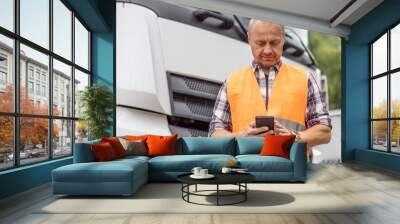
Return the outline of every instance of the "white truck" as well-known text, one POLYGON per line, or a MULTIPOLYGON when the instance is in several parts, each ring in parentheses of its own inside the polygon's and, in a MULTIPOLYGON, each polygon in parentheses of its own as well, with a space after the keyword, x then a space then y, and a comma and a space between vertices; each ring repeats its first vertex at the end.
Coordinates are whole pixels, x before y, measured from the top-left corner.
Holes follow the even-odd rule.
MULTIPOLYGON (((206 10, 175 5, 161 1, 135 0, 117 0, 116 65, 117 135, 149 133, 163 135, 178 134, 178 136, 207 136, 209 126, 215 101, 221 85, 231 71, 244 67, 250 64, 252 60, 251 50, 247 42, 247 32, 249 19, 206 10)), ((286 28, 286 36, 283 55, 284 62, 301 66, 310 71, 314 71, 317 76, 317 80, 321 80, 314 58, 297 34, 291 28, 286 28)))

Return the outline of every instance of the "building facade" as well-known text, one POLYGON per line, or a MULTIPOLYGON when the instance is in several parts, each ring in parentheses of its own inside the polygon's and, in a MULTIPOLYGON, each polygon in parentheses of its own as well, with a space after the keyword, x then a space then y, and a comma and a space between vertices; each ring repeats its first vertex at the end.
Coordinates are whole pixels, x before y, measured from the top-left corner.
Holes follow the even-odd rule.
MULTIPOLYGON (((34 110, 48 111, 49 107, 49 98, 52 94, 53 99, 53 115, 61 117, 71 117, 72 113, 72 83, 71 68, 68 74, 55 68, 53 70, 53 90, 51 95, 49 92, 49 79, 50 79, 48 66, 30 57, 26 56, 25 52, 21 51, 20 58, 20 84, 21 94, 26 93, 27 98, 30 102, 34 110)), ((10 86, 14 87, 13 59, 13 48, 5 43, 0 41, 0 95, 10 91, 7 87, 10 86)), ((72 123, 65 120, 59 120, 61 124, 54 124, 59 126, 57 139, 53 139, 55 145, 67 143, 68 146, 72 141, 71 127, 72 123)), ((24 104, 21 104, 21 113, 29 113, 31 110, 24 111, 24 104)), ((79 97, 77 97, 75 104, 79 105, 79 97)), ((79 80, 75 80, 75 85, 79 84, 79 80)), ((77 110, 77 117, 79 113, 79 110, 77 110)))

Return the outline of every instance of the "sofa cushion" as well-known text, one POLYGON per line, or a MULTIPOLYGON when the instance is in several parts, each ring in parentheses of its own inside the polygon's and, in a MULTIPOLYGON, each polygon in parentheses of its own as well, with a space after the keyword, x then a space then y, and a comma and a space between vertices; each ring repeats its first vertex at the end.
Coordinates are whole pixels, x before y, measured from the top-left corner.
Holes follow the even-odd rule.
MULTIPOLYGON (((115 162, 125 162, 129 163, 133 161, 138 160, 136 161, 148 162, 148 160, 151 158, 146 156, 130 155, 130 156, 126 156, 126 157, 115 160, 112 161, 115 162)), ((135 163, 134 161, 133 163, 135 163)))
POLYGON ((264 144, 262 149, 260 153, 260 155, 265 156, 278 156, 283 157, 287 159, 289 159, 289 157, 290 149, 296 137, 295 135, 266 135, 264 139, 264 144))
POLYGON ((81 163, 90 162, 94 162, 97 160, 96 159, 92 151, 91 150, 91 145, 94 144, 98 144, 102 141, 98 140, 95 140, 91 141, 75 143, 74 147, 73 160, 74 163, 81 163))
POLYGON ((131 181, 132 172, 133 170, 131 166, 124 164, 120 163, 102 162, 96 163, 82 163, 72 164, 58 168, 53 171, 53 180, 60 182, 108 182, 106 181, 115 182, 124 182, 131 181))
POLYGON ((124 148, 126 152, 126 155, 138 155, 143 156, 147 155, 147 152, 146 143, 140 140, 128 140, 123 138, 119 138, 120 141, 124 148))
POLYGON ((289 160, 282 157, 272 156, 249 155, 239 155, 235 157, 238 161, 241 168, 247 168, 249 172, 292 172, 293 170, 293 163, 289 160))
POLYGON ((178 143, 178 154, 192 155, 207 154, 219 154, 234 155, 235 151, 235 143, 234 138, 230 137, 182 137, 178 143))
POLYGON ((131 141, 139 140, 144 142, 148 139, 146 138, 150 135, 142 135, 138 136, 130 135, 125 135, 124 138, 131 141))
POLYGON ((253 154, 259 154, 263 146, 264 142, 264 138, 262 137, 237 137, 236 140, 237 142, 236 155, 253 154))
POLYGON ((98 144, 93 144, 91 145, 91 149, 96 159, 96 161, 100 161, 101 162, 113 160, 118 158, 115 151, 110 143, 107 142, 103 142, 98 144))
POLYGON ((112 147, 114 151, 117 158, 121 158, 126 156, 126 152, 123 146, 117 137, 104 137, 100 139, 102 140, 100 141, 104 142, 108 142, 112 147))
POLYGON ((148 136, 146 141, 148 150, 148 156, 154 157, 155 156, 171 155, 175 155, 176 153, 176 147, 177 135, 167 136, 161 136, 152 135, 148 136))
POLYGON ((147 166, 146 162, 138 159, 131 159, 130 161, 124 160, 118 160, 106 162, 79 163, 67 165, 56 169, 52 171, 53 177, 53 181, 62 182, 128 182, 132 181, 132 177, 134 172, 143 172, 143 175, 148 175, 142 171, 144 170, 148 171, 143 167, 147 166))
POLYGON ((192 167, 202 167, 208 169, 212 172, 218 171, 226 164, 229 159, 236 159, 230 155, 220 155, 210 154, 208 155, 185 155, 163 156, 155 157, 149 160, 149 170, 154 172, 155 171, 160 171, 167 172, 171 171, 178 172, 191 172, 192 167))

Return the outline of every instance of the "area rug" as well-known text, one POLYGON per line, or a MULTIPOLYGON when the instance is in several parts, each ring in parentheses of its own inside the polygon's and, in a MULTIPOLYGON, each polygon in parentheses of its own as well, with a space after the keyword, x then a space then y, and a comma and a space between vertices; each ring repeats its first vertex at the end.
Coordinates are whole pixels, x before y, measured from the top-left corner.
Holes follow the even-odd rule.
MULTIPOLYGON (((152 183, 144 185, 135 195, 129 197, 78 197, 66 196, 58 197, 53 201, 37 210, 36 213, 98 214, 153 213, 360 213, 360 205, 347 202, 335 194, 316 184, 290 184, 275 183, 267 184, 263 183, 248 184, 249 189, 247 201, 236 205, 216 206, 208 206, 192 204, 183 201, 181 195, 181 185, 176 183, 152 183)), ((191 196, 191 200, 198 203, 212 204, 216 202, 215 196, 191 196)), ((201 185, 197 190, 212 190, 216 186, 210 185, 201 185)), ((228 203, 241 198, 231 197, 224 197, 222 203, 228 203)), ((233 187, 225 187, 226 190, 232 188, 233 187)))

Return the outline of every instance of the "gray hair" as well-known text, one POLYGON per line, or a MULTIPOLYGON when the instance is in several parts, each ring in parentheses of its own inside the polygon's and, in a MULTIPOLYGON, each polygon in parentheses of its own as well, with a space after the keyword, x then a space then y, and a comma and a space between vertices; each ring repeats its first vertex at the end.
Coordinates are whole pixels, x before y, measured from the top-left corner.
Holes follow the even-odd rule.
POLYGON ((249 32, 252 26, 253 26, 255 22, 259 21, 260 22, 267 22, 275 24, 280 26, 281 27, 283 36, 285 36, 285 29, 284 25, 283 25, 279 23, 277 23, 266 21, 255 19, 250 19, 248 29, 249 32))

